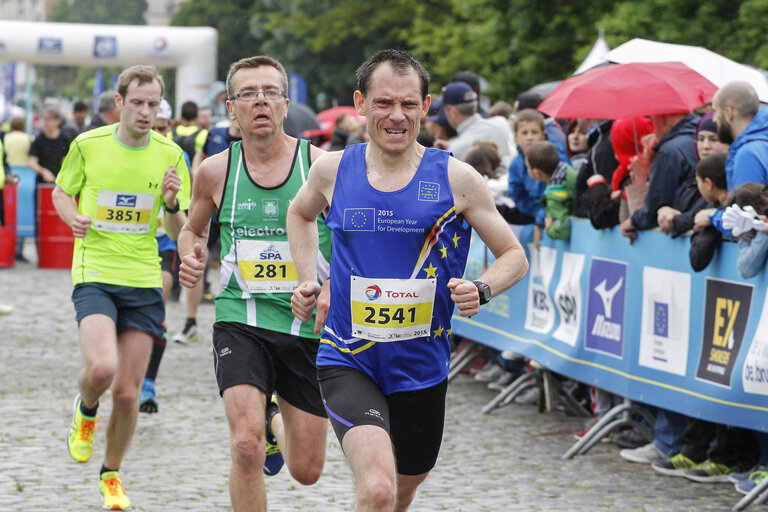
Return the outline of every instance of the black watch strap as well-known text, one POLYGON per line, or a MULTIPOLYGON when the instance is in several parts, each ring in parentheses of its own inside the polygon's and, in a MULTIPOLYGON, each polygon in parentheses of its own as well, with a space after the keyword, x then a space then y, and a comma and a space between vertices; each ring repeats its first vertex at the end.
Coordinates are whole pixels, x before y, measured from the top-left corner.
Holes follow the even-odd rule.
POLYGON ((180 204, 177 198, 175 208, 168 208, 168 207, 165 202, 163 202, 163 206, 164 210, 168 213, 174 214, 180 211, 180 204))
POLYGON ((491 290, 489 286, 485 283, 480 281, 473 281, 477 288, 479 293, 480 305, 486 304, 491 300, 492 296, 491 290))

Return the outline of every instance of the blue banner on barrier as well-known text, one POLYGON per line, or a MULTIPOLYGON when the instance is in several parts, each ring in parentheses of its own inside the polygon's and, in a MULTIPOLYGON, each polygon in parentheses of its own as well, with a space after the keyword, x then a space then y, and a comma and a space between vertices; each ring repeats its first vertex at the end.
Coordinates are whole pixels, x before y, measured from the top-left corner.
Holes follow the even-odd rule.
MULTIPOLYGON (((494 299, 473 318, 453 317, 453 333, 504 350, 513 350, 539 362, 554 371, 632 399, 707 420, 764 431, 768 430, 768 310, 765 273, 743 280, 737 272, 738 245, 725 242, 707 269, 695 274, 689 264, 689 237, 672 238, 659 232, 642 232, 632 246, 619 230, 595 230, 588 221, 573 220, 571 243, 546 239, 538 252, 532 244, 532 229, 526 226, 519 235, 531 263, 528 275, 512 289, 494 299)), ((493 257, 474 234, 465 277, 476 279, 493 257)))
POLYGON ((11 166, 11 172, 17 174, 19 178, 19 182, 17 190, 17 236, 22 237, 34 237, 36 234, 36 198, 35 200, 37 174, 27 167, 15 166, 11 166))

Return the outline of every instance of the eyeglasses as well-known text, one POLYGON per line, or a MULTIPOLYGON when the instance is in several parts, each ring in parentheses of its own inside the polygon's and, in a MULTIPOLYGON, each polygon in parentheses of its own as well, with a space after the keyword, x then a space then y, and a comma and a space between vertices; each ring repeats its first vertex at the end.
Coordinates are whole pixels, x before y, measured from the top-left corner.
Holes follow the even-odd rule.
POLYGON ((259 94, 263 94, 264 98, 269 101, 274 101, 284 97, 283 91, 276 89, 257 90, 250 90, 244 91, 234 95, 231 99, 235 100, 239 99, 248 102, 255 102, 258 98, 259 94))

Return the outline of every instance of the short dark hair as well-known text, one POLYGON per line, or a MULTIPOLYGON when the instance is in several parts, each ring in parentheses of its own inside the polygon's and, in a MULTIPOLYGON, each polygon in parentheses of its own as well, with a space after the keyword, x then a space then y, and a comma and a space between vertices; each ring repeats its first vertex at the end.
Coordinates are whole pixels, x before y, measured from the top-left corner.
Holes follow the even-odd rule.
POLYGON ((231 64, 226 77, 226 87, 228 99, 232 100, 235 94, 233 80, 234 75, 241 69, 251 69, 263 66, 269 66, 274 68, 281 74, 281 84, 283 95, 288 95, 288 80, 286 71, 282 64, 277 60, 265 55, 260 55, 241 59, 231 64))
POLYGON ((514 123, 514 127, 513 131, 516 133, 518 129, 519 123, 524 122, 536 122, 540 124, 542 130, 543 132, 545 128, 544 123, 545 123, 545 119, 543 115, 539 112, 535 110, 531 109, 526 109, 518 111, 515 115, 514 123))
POLYGON ((536 169, 550 176, 553 174, 559 164, 560 160, 556 146, 551 141, 539 141, 533 143, 526 152, 525 156, 530 169, 536 169))
POLYGON ((187 121, 193 121, 197 118, 198 108, 196 103, 192 101, 187 101, 182 104, 181 111, 181 118, 187 121))
POLYGON ((85 102, 80 100, 74 103, 73 110, 75 112, 87 112, 88 108, 85 102))
POLYGON ((725 201, 724 206, 730 206, 737 203, 742 208, 749 205, 753 207, 756 212, 762 214, 768 204, 768 193, 767 191, 768 185, 765 185, 752 182, 748 182, 738 186, 732 190, 725 201))
POLYGON ((411 69, 418 75, 420 82, 420 91, 423 100, 428 95, 430 79, 429 73, 424 68, 418 60, 406 51, 393 49, 385 49, 377 52, 360 65, 356 71, 357 83, 357 89, 365 96, 370 86, 371 77, 376 68, 383 63, 387 63, 398 73, 404 75, 411 69))
POLYGON ((10 127, 12 131, 24 131, 25 127, 25 119, 22 117, 15 117, 11 119, 10 123, 10 127))
POLYGON ((722 190, 727 190, 727 185, 725 167, 727 157, 727 153, 713 153, 698 162, 696 169, 696 175, 701 179, 709 178, 715 187, 722 190))
POLYGON ((481 175, 486 176, 492 179, 496 178, 497 174, 496 169, 501 165, 501 159, 495 146, 495 144, 491 145, 486 143, 480 143, 470 148, 465 158, 465 162, 475 168, 481 175))
POLYGON ((519 95, 516 99, 515 106, 518 112, 525 109, 535 109, 542 103, 543 99, 540 95, 534 92, 524 92, 519 95))

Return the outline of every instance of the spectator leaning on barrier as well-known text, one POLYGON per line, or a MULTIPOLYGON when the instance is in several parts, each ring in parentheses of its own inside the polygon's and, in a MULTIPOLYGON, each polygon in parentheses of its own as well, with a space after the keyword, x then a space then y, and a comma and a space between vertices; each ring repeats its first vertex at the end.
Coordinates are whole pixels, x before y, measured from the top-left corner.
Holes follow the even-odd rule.
POLYGON ((616 158, 611 140, 611 132, 613 121, 596 119, 580 118, 578 122, 579 129, 586 132, 588 147, 586 155, 586 162, 579 171, 576 184, 574 203, 574 214, 578 217, 590 218, 597 229, 611 227, 619 222, 616 215, 608 219, 600 218, 593 211, 593 205, 585 195, 589 187, 588 181, 597 175, 603 176, 607 183, 611 183, 613 173, 619 163, 616 158))
POLYGON ((545 183, 534 180, 528 174, 525 162, 525 153, 534 142, 549 140, 557 147, 561 162, 570 163, 565 153, 564 147, 549 138, 544 125, 545 120, 543 114, 529 108, 516 113, 514 124, 514 135, 518 148, 518 154, 512 161, 509 167, 508 183, 509 183, 508 195, 515 203, 515 208, 502 213, 507 222, 513 224, 526 224, 535 223, 540 226, 544 226, 546 217, 543 205, 538 202, 542 196, 546 187, 545 183))
POLYGON ((712 153, 700 160, 696 168, 697 185, 703 198, 708 201, 706 208, 698 212, 694 218, 695 229, 691 237, 691 246, 689 252, 689 258, 693 270, 699 272, 708 266, 714 255, 715 250, 721 245, 722 235, 710 222, 710 215, 719 208, 727 196, 727 188, 725 172, 726 153, 712 153))
POLYGON ((657 226, 657 211, 662 206, 673 204, 677 190, 687 177, 693 173, 697 160, 694 143, 694 135, 699 116, 694 114, 674 113, 651 116, 658 145, 654 148, 656 155, 651 166, 648 192, 642 207, 621 223, 622 234, 632 241, 637 237, 637 231, 651 229, 657 226))
POLYGON ((745 82, 732 82, 721 88, 715 95, 713 99, 714 119, 717 125, 719 138, 721 142, 731 145, 729 157, 726 163, 726 177, 729 191, 744 183, 751 182, 764 184, 768 182, 768 109, 760 108, 759 100, 752 86, 745 82))
MULTIPOLYGON (((530 177, 546 184, 542 199, 545 209, 545 231, 551 238, 566 240, 570 239, 570 216, 572 212, 572 203, 577 173, 569 164, 560 161, 557 149, 553 143, 548 141, 540 141, 531 145, 526 154, 526 165, 530 177)), ((534 242, 537 246, 541 238, 541 227, 535 226, 534 242)))

